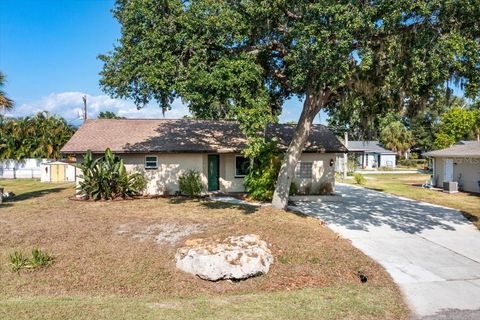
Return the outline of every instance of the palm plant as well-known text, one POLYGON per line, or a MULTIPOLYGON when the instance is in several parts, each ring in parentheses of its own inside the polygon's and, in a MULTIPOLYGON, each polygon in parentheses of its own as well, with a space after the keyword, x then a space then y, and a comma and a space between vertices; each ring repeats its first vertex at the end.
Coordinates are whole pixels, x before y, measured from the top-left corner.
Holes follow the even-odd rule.
POLYGON ((87 152, 80 166, 82 173, 78 188, 79 194, 88 199, 98 200, 102 200, 121 198, 127 198, 139 194, 145 187, 145 178, 139 173, 128 174, 125 167, 123 160, 119 159, 110 149, 107 149, 103 157, 95 159, 90 151, 87 152))
POLYGON ((14 108, 14 102, 5 95, 7 94, 3 91, 3 87, 5 82, 5 77, 3 73, 1 71, 0 74, 0 110, 4 111, 8 111, 14 108))

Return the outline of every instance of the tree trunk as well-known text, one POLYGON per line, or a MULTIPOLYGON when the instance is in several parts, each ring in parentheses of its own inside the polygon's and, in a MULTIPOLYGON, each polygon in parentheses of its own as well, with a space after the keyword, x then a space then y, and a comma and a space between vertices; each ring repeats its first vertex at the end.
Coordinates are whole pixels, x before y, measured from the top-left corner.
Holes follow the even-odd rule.
POLYGON ((277 180, 275 190, 272 201, 272 206, 279 209, 286 210, 288 203, 289 191, 295 168, 304 148, 306 142, 309 136, 312 124, 315 117, 328 99, 331 94, 327 91, 323 90, 314 94, 312 93, 307 93, 300 118, 289 146, 284 156, 277 180))

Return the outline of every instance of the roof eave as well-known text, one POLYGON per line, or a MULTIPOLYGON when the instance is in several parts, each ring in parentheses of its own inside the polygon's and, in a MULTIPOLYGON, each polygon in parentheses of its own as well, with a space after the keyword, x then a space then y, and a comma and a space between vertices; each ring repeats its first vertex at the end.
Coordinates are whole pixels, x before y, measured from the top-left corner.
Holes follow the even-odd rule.
POLYGON ((436 158, 435 157, 442 157, 449 158, 447 157, 456 158, 480 158, 480 154, 469 155, 463 154, 441 154, 425 153, 424 156, 436 158))
MULTIPOLYGON (((221 154, 232 153, 242 153, 243 149, 230 149, 221 148, 223 149, 201 150, 112 150, 113 153, 122 154, 136 154, 159 153, 217 153, 221 154)), ((86 150, 67 150, 63 149, 59 152, 62 154, 84 154, 90 151, 95 154, 102 153, 106 150, 94 150, 90 149, 86 150)), ((307 149, 302 152, 307 153, 348 153, 348 150, 331 150, 311 149, 307 149)), ((284 148, 281 150, 285 150, 288 148, 284 148)))

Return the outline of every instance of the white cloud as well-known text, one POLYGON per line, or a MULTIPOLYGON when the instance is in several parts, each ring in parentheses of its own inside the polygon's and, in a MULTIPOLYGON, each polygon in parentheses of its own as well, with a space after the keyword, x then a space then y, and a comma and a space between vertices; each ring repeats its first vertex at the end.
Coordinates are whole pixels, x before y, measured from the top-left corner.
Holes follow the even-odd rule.
MULTIPOLYGON (((15 107, 11 112, 6 114, 15 117, 29 116, 42 111, 47 111, 51 114, 57 114, 63 117, 70 123, 77 125, 82 123, 81 117, 83 108, 83 103, 82 96, 87 95, 87 112, 89 118, 96 118, 101 111, 111 111, 120 116, 128 118, 164 118, 160 108, 152 103, 139 110, 138 111, 133 102, 119 99, 114 99, 106 95, 91 95, 81 92, 63 92, 59 93, 52 93, 38 100, 32 101, 15 107)), ((297 121, 301 111, 302 104, 298 99, 292 98, 284 104, 282 113, 280 117, 280 122, 285 122, 291 120, 297 121)), ((182 103, 180 99, 176 99, 172 105, 172 109, 165 114, 165 118, 177 119, 190 114, 188 108, 182 103)), ((326 118, 326 114, 322 112, 322 123, 324 123, 326 118)))
MULTIPOLYGON (((152 104, 138 110, 133 102, 119 99, 114 99, 106 95, 91 95, 80 92, 63 92, 61 93, 53 93, 38 100, 22 104, 7 114, 16 117, 29 116, 41 111, 47 111, 51 114, 57 114, 65 118, 69 123, 80 124, 83 107, 83 103, 82 96, 87 95, 87 113, 89 118, 96 118, 101 111, 111 111, 122 117, 131 118, 164 118, 160 108, 152 104)), ((172 105, 172 109, 165 114, 165 118, 180 118, 189 113, 188 108, 179 100, 175 100, 172 105)))

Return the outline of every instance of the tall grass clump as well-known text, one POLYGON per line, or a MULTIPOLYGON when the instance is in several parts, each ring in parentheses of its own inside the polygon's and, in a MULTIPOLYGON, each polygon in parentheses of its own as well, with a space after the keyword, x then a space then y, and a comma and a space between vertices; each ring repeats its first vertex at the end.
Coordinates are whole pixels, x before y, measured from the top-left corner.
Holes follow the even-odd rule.
POLYGON ((365 178, 362 174, 358 173, 354 173, 354 175, 353 175, 355 183, 360 185, 364 185, 366 183, 366 179, 365 178))
POLYGON ((24 253, 20 251, 16 251, 9 255, 10 267, 12 272, 18 272, 22 269, 35 269, 47 266, 53 263, 54 257, 50 254, 37 248, 33 248, 31 253, 31 257, 27 257, 24 253))

